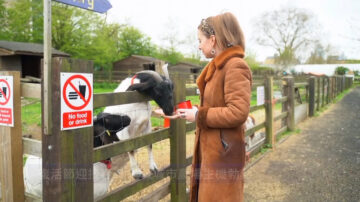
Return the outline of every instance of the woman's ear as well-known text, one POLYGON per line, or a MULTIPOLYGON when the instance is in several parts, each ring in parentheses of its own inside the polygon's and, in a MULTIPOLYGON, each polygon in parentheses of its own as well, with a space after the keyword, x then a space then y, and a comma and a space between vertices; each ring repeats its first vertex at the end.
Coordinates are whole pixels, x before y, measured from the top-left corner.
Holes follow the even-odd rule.
POLYGON ((213 48, 214 46, 215 48, 216 43, 216 39, 215 35, 211 35, 210 38, 210 42, 213 48))

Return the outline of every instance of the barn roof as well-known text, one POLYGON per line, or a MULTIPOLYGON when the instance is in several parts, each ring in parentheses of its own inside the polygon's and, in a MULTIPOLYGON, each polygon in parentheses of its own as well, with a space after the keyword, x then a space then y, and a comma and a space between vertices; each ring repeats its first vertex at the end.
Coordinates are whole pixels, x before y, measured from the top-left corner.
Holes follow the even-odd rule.
MULTIPOLYGON (((43 44, 31 43, 22 42, 2 41, 0 39, 0 56, 20 55, 29 55, 42 56, 43 54, 43 44)), ((70 55, 66 53, 60 51, 53 48, 52 51, 52 55, 55 56, 69 57, 70 55)))

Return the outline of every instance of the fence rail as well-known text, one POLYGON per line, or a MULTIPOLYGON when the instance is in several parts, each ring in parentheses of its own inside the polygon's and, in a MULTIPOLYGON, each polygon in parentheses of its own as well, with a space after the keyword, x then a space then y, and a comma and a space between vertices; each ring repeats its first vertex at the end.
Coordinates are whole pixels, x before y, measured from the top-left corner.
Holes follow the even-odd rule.
MULTIPOLYGON (((119 201, 165 178, 170 177, 170 182, 160 188, 142 199, 159 199, 171 192, 171 201, 182 201, 186 200, 185 168, 191 164, 192 157, 185 157, 185 134, 196 129, 196 123, 187 123, 183 120, 173 120, 170 128, 157 130, 145 135, 93 149, 91 145, 84 145, 80 146, 90 152, 85 159, 81 159, 81 163, 90 164, 151 144, 168 139, 170 140, 170 165, 154 175, 147 176, 143 179, 117 188, 101 198, 97 201, 119 201)), ((257 124, 253 127, 246 130, 245 137, 265 128, 266 137, 249 150, 251 156, 256 154, 264 144, 275 145, 275 137, 288 130, 294 130, 295 124, 296 109, 295 102, 296 98, 295 91, 301 89, 305 96, 305 101, 308 105, 305 113, 312 117, 315 112, 328 103, 344 90, 352 86, 352 81, 344 77, 334 76, 336 77, 311 77, 305 82, 295 83, 295 79, 291 77, 285 77, 274 82, 272 77, 267 77, 254 85, 255 87, 264 85, 265 91, 265 104, 250 107, 250 113, 259 110, 265 110, 266 120, 257 124), (282 88, 282 97, 274 100, 273 89, 274 83, 282 88), (276 103, 282 103, 282 112, 274 117, 274 108, 276 103), (274 122, 282 120, 283 126, 278 130, 274 132, 274 122)), ((52 135, 46 136, 43 142, 23 137, 18 146, 23 149, 23 153, 43 157, 51 163, 50 158, 62 158, 64 162, 73 163, 77 159, 67 160, 74 155, 79 161, 83 154, 77 153, 79 149, 79 142, 83 140, 73 137, 86 134, 85 139, 92 138, 91 130, 77 130, 77 132, 55 132, 60 128, 55 128, 52 135), (62 148, 70 148, 69 151, 56 150, 49 156, 48 144, 54 144, 62 148)), ((51 188, 44 187, 44 200, 73 200, 84 199, 81 192, 91 195, 93 189, 91 180, 84 182, 81 190, 74 185, 79 183, 75 180, 58 185, 51 181, 51 188), (71 190, 71 199, 68 192, 60 193, 50 193, 56 186, 60 190, 71 190)), ((136 92, 124 92, 120 93, 106 93, 94 94, 94 108, 145 101, 149 101, 151 99, 136 92)), ((74 65, 79 65, 78 69, 74 67, 72 71, 85 72, 91 72, 89 63, 75 62, 69 59, 57 58, 54 62, 54 72, 67 71, 74 65)), ((175 102, 185 100, 186 96, 198 95, 198 90, 194 88, 185 88, 185 80, 180 76, 172 75, 175 86, 175 102)), ((21 95, 26 97, 41 98, 41 84, 21 84, 21 95)), ((3 177, 6 173, 3 168, 1 174, 2 194, 5 186, 7 191, 7 183, 3 177)), ((59 89, 58 78, 54 77, 53 89, 59 89)), ((56 160, 51 162, 62 170, 61 162, 56 160)), ((15 200, 15 196, 4 195, 6 201, 9 197, 15 200)), ((76 171, 82 169, 81 167, 71 167, 76 171)), ((20 170, 13 173, 14 176, 19 174, 20 170)), ((25 194, 27 198, 33 198, 29 194, 25 194)), ((13 135, 12 132, 6 131, 6 134, 13 135)), ((94 198, 87 196, 86 200, 94 198)), ((1 158, 0 165, 4 165, 1 158)), ((24 201, 20 199, 15 201, 24 201)))

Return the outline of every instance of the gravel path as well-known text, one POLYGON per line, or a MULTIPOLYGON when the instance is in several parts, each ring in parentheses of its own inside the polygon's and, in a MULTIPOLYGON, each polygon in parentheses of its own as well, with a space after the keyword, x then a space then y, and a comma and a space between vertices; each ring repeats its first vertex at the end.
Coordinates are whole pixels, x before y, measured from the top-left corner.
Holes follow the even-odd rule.
POLYGON ((297 126, 302 131, 298 134, 295 134, 291 136, 252 167, 245 172, 245 201, 333 201, 360 202, 360 87, 357 87, 345 96, 340 102, 330 105, 330 107, 318 117, 310 118, 297 126))

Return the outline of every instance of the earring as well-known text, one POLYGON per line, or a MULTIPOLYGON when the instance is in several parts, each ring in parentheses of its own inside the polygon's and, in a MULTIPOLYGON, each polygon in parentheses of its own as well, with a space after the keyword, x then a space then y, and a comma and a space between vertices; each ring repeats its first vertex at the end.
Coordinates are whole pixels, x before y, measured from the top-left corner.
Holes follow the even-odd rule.
POLYGON ((212 55, 215 55, 215 49, 212 49, 211 52, 212 55))

